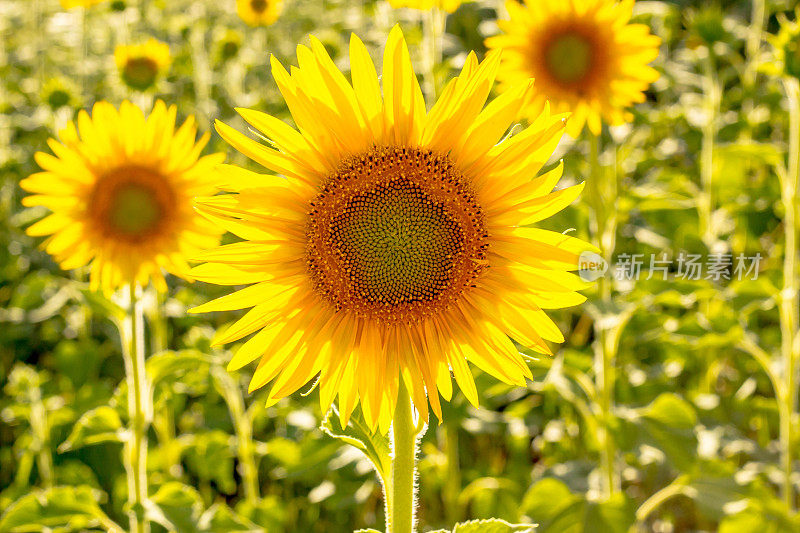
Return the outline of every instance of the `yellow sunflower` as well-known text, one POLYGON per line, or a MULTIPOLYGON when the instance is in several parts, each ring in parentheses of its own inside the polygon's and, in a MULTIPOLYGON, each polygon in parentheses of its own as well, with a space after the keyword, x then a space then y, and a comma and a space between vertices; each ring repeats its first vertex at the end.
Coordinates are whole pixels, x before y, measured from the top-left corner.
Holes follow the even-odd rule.
POLYGON ((466 0, 389 0, 389 4, 394 8, 410 8, 420 10, 429 10, 435 8, 441 9, 449 13, 454 12, 466 0))
POLYGON ((185 257, 219 244, 220 231, 192 209, 192 197, 214 193, 215 167, 225 159, 223 153, 199 157, 209 138, 207 133, 196 143, 196 127, 192 116, 175 130, 176 108, 157 101, 149 118, 131 102, 123 102, 119 111, 106 101, 95 104, 91 116, 85 111, 80 112, 76 125, 70 122, 60 133, 61 143, 51 138, 48 143, 55 156, 39 151, 34 157, 43 170, 21 181, 22 188, 34 194, 22 199, 25 206, 46 206, 52 214, 27 228, 28 235, 49 236, 44 247, 67 270, 91 264, 90 280, 93 291, 101 287, 107 294, 123 284, 135 282, 145 286, 151 279, 159 290, 166 290, 162 269, 188 279, 190 273, 185 257))
POLYGON ((648 65, 657 57, 660 38, 651 35, 646 25, 629 23, 635 0, 525 0, 525 5, 509 0, 505 3, 511 19, 497 22, 503 33, 486 40, 489 49, 505 50, 498 79, 509 87, 531 76, 536 80, 537 94, 529 104, 526 114, 530 117, 538 115, 547 99, 556 112, 572 112, 567 133, 577 138, 586 123, 593 134, 599 134, 603 120, 614 126, 632 120, 628 107, 645 99, 643 92, 659 76, 657 71, 648 65))
POLYGON ((114 55, 116 64, 123 80, 129 87, 139 90, 145 90, 152 86, 160 75, 164 72, 170 63, 170 51, 168 45, 153 38, 143 43, 131 45, 118 45, 115 49, 114 55))
POLYGON ((77 7, 81 7, 88 8, 93 6, 103 1, 104 0, 60 0, 61 5, 63 9, 72 9, 77 7))
POLYGON ((237 0, 237 12, 240 18, 247 24, 251 26, 265 26, 273 24, 281 14, 283 1, 281 0, 237 0))
POLYGON ((493 52, 480 64, 472 52, 459 76, 451 81, 428 113, 402 32, 395 26, 385 48, 380 88, 377 72, 363 43, 353 34, 350 43, 351 84, 336 67, 319 40, 298 48, 299 67, 288 72, 273 56, 271 69, 298 129, 259 111, 240 109, 239 114, 272 143, 264 145, 219 122, 216 131, 237 150, 283 178, 222 164, 220 171, 229 194, 197 200, 200 212, 244 240, 201 253, 192 274, 198 280, 225 285, 254 284, 192 310, 196 312, 253 308, 214 340, 219 345, 256 333, 237 350, 228 368, 235 370, 261 357, 250 384, 250 391, 274 380, 269 396, 270 403, 293 392, 319 373, 320 405, 326 410, 337 395, 343 425, 359 401, 368 424, 386 430, 392 420, 401 378, 423 420, 428 420, 429 405, 441 421, 440 393, 448 401, 452 395, 451 371, 468 400, 477 405, 479 399, 467 360, 504 382, 521 385, 532 375, 510 337, 537 352, 551 353, 546 341, 563 342, 562 334, 543 310, 580 304, 585 298, 574 291, 588 286, 574 275, 580 253, 591 246, 561 233, 527 227, 563 209, 579 195, 583 184, 550 193, 561 175, 561 166, 533 179, 562 137, 565 117, 551 115, 547 107, 527 128, 509 137, 503 137, 531 93, 532 81, 525 81, 484 106, 500 63, 500 53, 493 52))

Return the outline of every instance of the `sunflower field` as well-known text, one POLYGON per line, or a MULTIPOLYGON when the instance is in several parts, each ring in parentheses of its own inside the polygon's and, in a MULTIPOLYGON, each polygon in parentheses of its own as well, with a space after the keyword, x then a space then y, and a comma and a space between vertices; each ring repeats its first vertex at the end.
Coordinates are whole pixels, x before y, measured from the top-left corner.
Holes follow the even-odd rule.
POLYGON ((24 532, 571 533, 680 532, 777 533, 800 530, 800 4, 786 0, 0 0, 0 533, 24 532))

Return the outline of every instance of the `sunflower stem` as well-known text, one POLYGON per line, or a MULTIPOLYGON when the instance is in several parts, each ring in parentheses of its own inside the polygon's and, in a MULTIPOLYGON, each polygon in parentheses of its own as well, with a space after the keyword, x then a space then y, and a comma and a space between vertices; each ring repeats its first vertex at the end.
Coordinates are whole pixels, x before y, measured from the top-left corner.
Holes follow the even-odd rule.
MULTIPOLYGON (((594 366, 600 423, 599 439, 601 450, 601 466, 604 496, 609 497, 619 490, 618 476, 616 474, 616 453, 615 444, 611 431, 614 403, 615 372, 613 367, 616 356, 616 347, 606 326, 595 320, 596 341, 594 366)), ((605 255, 605 259, 610 265, 616 243, 616 220, 613 215, 614 205, 606 205, 606 201, 613 202, 616 197, 616 175, 607 183, 607 174, 603 169, 599 161, 600 147, 600 135, 590 134, 590 178, 597 193, 595 212, 595 231, 605 255)), ((608 279, 604 276, 597 281, 603 312, 611 308, 611 285, 608 279)))
POLYGON ((442 50, 441 41, 444 30, 445 17, 443 11, 438 8, 434 7, 429 10, 423 12, 423 29, 427 55, 427 75, 426 86, 427 100, 430 106, 435 102, 437 91, 436 69, 438 64, 442 62, 442 50))
POLYGON ((147 431, 150 423, 149 392, 145 368, 144 324, 143 303, 139 297, 141 291, 135 282, 129 286, 130 307, 123 331, 123 354, 125 362, 128 391, 128 412, 130 423, 125 449, 126 467, 128 486, 128 510, 131 532, 146 533, 151 529, 145 517, 145 505, 147 498, 147 477, 146 473, 147 453, 147 431))
POLYGON ((255 455, 252 434, 252 419, 246 409, 238 383, 223 367, 214 365, 211 371, 219 386, 233 423, 236 436, 237 452, 239 463, 239 472, 242 478, 244 499, 252 505, 256 505, 260 499, 260 488, 258 478, 258 465, 255 455))
POLYGON ((43 486, 48 489, 53 486, 54 478, 54 471, 52 454, 51 449, 50 429, 47 414, 47 410, 43 400, 41 388, 38 382, 29 392, 31 401, 30 422, 31 427, 35 440, 37 451, 37 455, 36 460, 38 468, 39 477, 43 486))
POLYGON ((449 421, 444 424, 444 443, 446 462, 446 468, 447 476, 444 483, 443 492, 443 499, 445 503, 445 515, 448 523, 451 524, 458 522, 461 518, 461 510, 458 498, 461 491, 461 474, 459 460, 459 423, 454 421, 449 421))
POLYGON ((712 218, 714 211, 715 199, 713 193, 713 171, 715 140, 717 132, 717 116, 719 107, 720 91, 714 60, 713 51, 709 48, 705 59, 703 63, 704 71, 705 121, 702 128, 702 136, 700 162, 701 191, 698 197, 699 206, 701 238, 710 249, 717 238, 712 218))
POLYGON ((415 512, 416 502, 415 494, 417 439, 418 431, 414 423, 411 401, 405 386, 401 379, 395 413, 392 426, 392 437, 393 449, 391 479, 391 497, 389 501, 391 505, 387 505, 387 533, 413 533, 415 524, 415 512))
POLYGON ((787 508, 794 512, 796 506, 792 479, 793 469, 793 433, 792 428, 798 416, 797 407, 798 382, 797 375, 800 357, 800 345, 798 341, 800 318, 800 302, 797 297, 800 284, 797 261, 799 228, 798 223, 798 187, 800 183, 800 85, 796 78, 785 80, 785 87, 788 98, 790 120, 788 166, 781 188, 784 214, 785 251, 783 269, 783 287, 780 298, 781 354, 783 361, 784 385, 778 399, 779 406, 781 463, 784 475, 783 496, 787 508))
MULTIPOLYGON (((742 83, 747 99, 743 101, 742 106, 743 116, 751 117, 756 104, 753 94, 758 78, 758 71, 760 64, 760 53, 766 15, 766 0, 753 0, 752 5, 750 23, 748 30, 745 47, 747 61, 742 79, 742 83)), ((749 120, 743 133, 747 140, 751 139, 753 134, 752 124, 749 120)))
POLYGON ((80 79, 81 91, 81 98, 83 102, 89 102, 91 99, 91 95, 87 95, 88 88, 89 70, 87 63, 89 55, 89 41, 87 25, 88 11, 88 7, 81 7, 81 37, 80 41, 81 53, 80 79))

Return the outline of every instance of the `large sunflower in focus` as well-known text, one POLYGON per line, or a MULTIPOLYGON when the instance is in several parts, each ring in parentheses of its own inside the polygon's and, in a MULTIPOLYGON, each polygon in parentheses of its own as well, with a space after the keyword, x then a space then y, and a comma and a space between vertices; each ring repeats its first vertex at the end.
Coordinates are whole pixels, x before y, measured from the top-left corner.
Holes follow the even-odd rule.
POLYGON ((600 134, 602 121, 614 126, 632 120, 628 106, 644 101, 643 91, 659 76, 657 71, 647 65, 657 57, 660 39, 650 34, 648 26, 629 23, 635 0, 525 0, 524 5, 508 0, 506 6, 511 19, 497 22, 503 33, 486 40, 489 49, 504 49, 504 54, 499 79, 507 85, 513 85, 532 76, 536 80, 537 96, 533 98, 526 113, 529 117, 538 115, 545 101, 549 101, 555 112, 572 112, 567 132, 576 138, 586 123, 594 134, 600 134))
POLYGON ((195 212, 192 206, 193 196, 214 194, 215 167, 225 159, 223 153, 199 157, 209 138, 208 133, 195 143, 197 130, 192 117, 175 130, 176 109, 158 101, 149 117, 131 102, 123 102, 119 111, 106 101, 95 104, 91 116, 85 111, 80 112, 76 125, 71 122, 60 133, 61 142, 51 139, 48 144, 55 155, 39 152, 34 157, 43 170, 21 181, 22 188, 34 194, 22 199, 25 206, 44 206, 52 210, 51 214, 28 228, 27 233, 34 236, 49 236, 44 246, 66 270, 91 264, 90 281, 93 289, 101 288, 107 293, 126 283, 146 284, 151 279, 159 290, 166 290, 162 269, 182 277, 190 277, 186 257, 219 244, 220 230, 195 212))
POLYGON ((234 370, 260 357, 250 385, 251 391, 273 381, 269 402, 288 395, 319 374, 320 405, 326 410, 337 395, 343 424, 359 401, 368 424, 389 429, 401 379, 423 419, 428 420, 428 404, 441 420, 440 394, 448 401, 452 395, 451 372, 470 402, 478 404, 477 391, 467 360, 506 383, 522 385, 532 375, 510 337, 537 352, 551 353, 546 341, 562 342, 562 333, 542 310, 572 306, 585 300, 576 290, 587 286, 569 270, 577 269, 579 254, 590 245, 559 233, 527 227, 564 208, 580 194, 582 184, 551 193, 560 176, 561 167, 534 178, 563 135, 564 117, 551 115, 547 107, 527 128, 504 140, 504 135, 531 94, 532 83, 527 79, 484 107, 500 63, 500 53, 493 52, 480 64, 473 53, 428 113, 402 33, 397 26, 390 33, 383 58, 382 85, 363 43, 354 35, 350 42, 351 82, 335 66, 322 44, 312 37, 311 48, 298 47, 299 67, 288 72, 273 58, 272 71, 298 129, 264 113, 242 108, 240 115, 272 143, 264 145, 221 123, 216 129, 234 148, 283 178, 223 165, 220 170, 230 194, 198 200, 198 208, 218 225, 244 239, 201 254, 206 263, 192 269, 194 278, 223 285, 253 285, 196 308, 195 312, 253 308, 215 339, 222 344, 256 333, 235 352, 229 368, 234 370))

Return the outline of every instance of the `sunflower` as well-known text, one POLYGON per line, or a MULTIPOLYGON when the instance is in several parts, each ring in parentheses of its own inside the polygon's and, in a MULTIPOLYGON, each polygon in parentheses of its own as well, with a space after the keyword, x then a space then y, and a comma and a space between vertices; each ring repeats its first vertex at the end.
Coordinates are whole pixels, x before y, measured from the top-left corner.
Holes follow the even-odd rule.
POLYGON ((143 43, 132 45, 117 45, 114 53, 115 61, 124 82, 130 87, 137 90, 145 90, 151 87, 168 66, 170 62, 170 53, 168 45, 153 38, 143 43))
POLYGON ((39 152, 34 157, 43 170, 21 181, 22 188, 34 194, 22 199, 25 206, 47 206, 53 213, 28 228, 27 233, 33 236, 50 236, 45 242, 45 248, 66 270, 90 264, 90 283, 93 290, 102 288, 107 294, 123 284, 135 282, 145 286, 150 278, 159 290, 167 290, 162 269, 189 279, 189 268, 184 257, 218 244, 221 232, 192 210, 192 197, 214 193, 215 167, 225 159, 223 153, 199 157, 209 138, 208 133, 195 143, 196 127, 192 116, 175 130, 176 109, 158 101, 147 119, 139 108, 129 102, 123 102, 119 111, 106 101, 95 104, 91 116, 85 111, 80 112, 76 125, 71 122, 60 133, 61 143, 51 138, 48 144, 55 155, 39 152))
POLYGON ((282 8, 282 0, 237 0, 237 12, 240 18, 247 24, 251 26, 265 26, 273 24, 281 14, 282 8))
POLYGON ((420 10, 429 10, 435 8, 441 9, 448 13, 454 12, 466 0, 388 0, 392 8, 410 8, 420 10))
POLYGON ((504 382, 521 385, 532 375, 510 337, 538 353, 551 353, 546 341, 563 342, 563 335, 543 310, 575 305, 586 299, 574 291, 588 286, 568 270, 577 270, 579 254, 591 246, 561 233, 527 227, 564 208, 580 194, 583 184, 550 193, 562 173, 560 166, 532 180, 562 138, 565 117, 551 115, 547 107, 524 131, 503 137, 532 91, 529 79, 484 106, 500 63, 500 52, 491 52, 481 64, 471 52, 460 75, 448 83, 441 97, 428 113, 401 30, 396 26, 390 33, 384 54, 381 91, 376 70, 363 43, 353 34, 350 43, 351 84, 335 66, 319 39, 298 48, 299 67, 288 72, 273 56, 271 69, 298 129, 259 111, 240 109, 238 113, 272 143, 266 146, 219 122, 216 131, 237 150, 283 178, 223 164, 220 168, 225 189, 235 193, 197 200, 199 210, 211 220, 244 240, 201 253, 192 274, 198 280, 224 285, 253 284, 194 309, 194 313, 253 308, 214 340, 218 345, 256 334, 239 347, 228 366, 233 371, 261 357, 250 384, 251 391, 273 381, 269 403, 293 392, 319 373, 320 406, 326 410, 337 395, 343 425, 359 401, 368 424, 386 431, 392 419, 401 379, 423 420, 428 420, 429 406, 441 421, 440 393, 448 401, 452 395, 451 370, 464 395, 476 406, 479 398, 467 360, 504 382))
POLYGON ((102 2, 104 0, 60 0, 60 3, 63 9, 72 9, 78 7, 88 8, 102 2))
POLYGON ((660 75, 648 64, 657 57, 660 39, 650 34, 648 26, 629 23, 635 0, 525 0, 525 5, 508 0, 506 6, 510 19, 497 22, 503 33, 486 40, 489 49, 501 49, 505 51, 498 79, 508 87, 530 77, 535 77, 538 93, 531 101, 525 114, 531 118, 539 113, 547 99, 556 112, 572 112, 567 133, 577 138, 586 123, 593 134, 600 134, 603 119, 612 126, 632 120, 628 107, 645 99, 643 92, 660 75))

